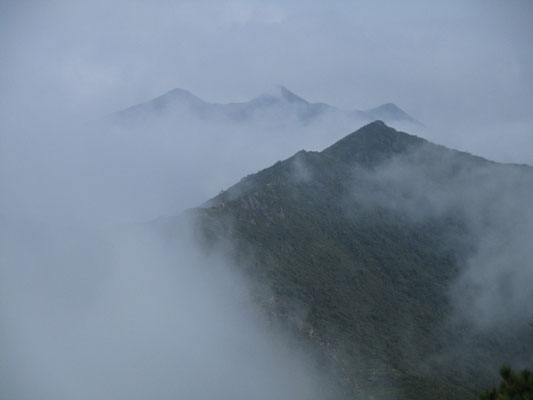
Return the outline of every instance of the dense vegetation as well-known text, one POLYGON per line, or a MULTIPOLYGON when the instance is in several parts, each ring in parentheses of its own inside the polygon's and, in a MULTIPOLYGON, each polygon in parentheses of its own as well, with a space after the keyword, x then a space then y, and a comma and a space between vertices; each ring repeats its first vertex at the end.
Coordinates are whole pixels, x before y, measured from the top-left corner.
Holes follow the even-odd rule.
POLYGON ((499 387, 483 392, 480 396, 480 400, 528 400, 533 399, 533 373, 528 368, 518 372, 513 371, 509 365, 503 365, 500 370, 500 374, 503 381, 499 387))
POLYGON ((486 160, 434 145, 420 138, 396 131, 377 121, 364 127, 321 152, 300 152, 289 159, 248 177, 194 211, 199 234, 208 246, 230 245, 236 261, 257 284, 257 300, 272 316, 286 323, 303 342, 311 343, 320 350, 322 368, 336 372, 338 387, 347 395, 356 398, 366 394, 371 398, 428 399, 474 399, 483 387, 489 387, 495 383, 494 371, 505 361, 524 357, 524 348, 518 338, 531 339, 515 326, 483 333, 469 329, 467 321, 452 318, 454 307, 449 295, 449 287, 461 272, 476 243, 460 207, 452 207, 440 213, 424 212, 402 206, 403 186, 394 187, 375 176, 381 164, 396 157, 413 158, 416 167, 424 171, 426 177, 444 187, 457 176, 480 167, 496 165, 486 160))
MULTIPOLYGON (((500 375, 503 380, 502 382, 498 387, 482 392, 480 396, 480 400, 533 400, 533 372, 527 368, 519 372, 513 371, 509 365, 503 365, 500 369, 500 375)), ((530 326, 533 327, 533 322, 530 322, 530 326)))

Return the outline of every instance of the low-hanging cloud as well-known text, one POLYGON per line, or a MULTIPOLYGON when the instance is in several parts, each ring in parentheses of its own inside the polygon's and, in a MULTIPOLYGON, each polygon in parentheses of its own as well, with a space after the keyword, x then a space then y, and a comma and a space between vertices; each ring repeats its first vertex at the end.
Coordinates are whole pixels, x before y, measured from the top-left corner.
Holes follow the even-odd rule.
POLYGON ((354 194, 356 200, 364 207, 380 207, 398 214, 407 222, 422 223, 432 220, 454 220, 463 226, 464 232, 460 237, 449 238, 452 242, 467 250, 465 259, 458 258, 464 265, 462 272, 452 285, 449 294, 457 313, 456 317, 481 331, 499 329, 506 324, 526 324, 531 315, 528 305, 533 301, 531 278, 533 253, 530 244, 533 231, 533 168, 526 166, 497 164, 483 159, 427 143, 411 151, 388 160, 372 170, 357 170, 355 174, 358 184, 363 184, 364 190, 355 189, 354 194))
POLYGON ((163 241, 142 223, 164 215, 180 215, 186 208, 199 205, 245 175, 301 149, 301 141, 320 148, 345 130, 325 133, 330 123, 325 119, 312 126, 261 118, 244 124, 204 120, 171 113, 148 123, 116 125, 99 121, 82 125, 56 121, 52 124, 10 125, 4 136, 0 171, 1 197, 0 319, 0 348, 4 356, 0 364, 0 397, 35 399, 127 399, 165 398, 216 399, 324 398, 322 382, 324 374, 314 367, 313 357, 295 348, 291 336, 266 319, 249 292, 252 287, 221 250, 209 255, 191 238, 189 225, 170 243, 163 241))
POLYGON ((277 84, 284 84, 311 101, 321 101, 346 109, 364 109, 388 102, 394 102, 432 128, 431 138, 446 145, 479 153, 501 161, 532 162, 531 140, 533 85, 530 72, 533 64, 528 37, 533 36, 531 20, 533 9, 530 1, 449 3, 427 4, 414 0, 402 5, 381 1, 343 2, 333 7, 316 2, 215 1, 208 0, 195 2, 141 1, 92 2, 87 4, 58 1, 43 2, 2 2, 0 27, 2 98, 0 103, 1 125, 8 119, 37 122, 61 119, 91 119, 154 97, 175 87, 188 89, 209 101, 244 101, 277 84), (506 146, 505 155, 501 151, 502 144, 506 146))
POLYGON ((236 272, 221 253, 206 254, 198 248, 186 233, 174 237, 171 244, 163 244, 148 226, 114 232, 90 231, 72 227, 14 223, 2 220, 2 247, 0 313, 2 317, 0 379, 0 397, 32 399, 137 399, 156 398, 223 399, 322 398, 318 372, 311 367, 311 359, 290 345, 288 337, 265 320, 254 304, 245 279, 236 272))

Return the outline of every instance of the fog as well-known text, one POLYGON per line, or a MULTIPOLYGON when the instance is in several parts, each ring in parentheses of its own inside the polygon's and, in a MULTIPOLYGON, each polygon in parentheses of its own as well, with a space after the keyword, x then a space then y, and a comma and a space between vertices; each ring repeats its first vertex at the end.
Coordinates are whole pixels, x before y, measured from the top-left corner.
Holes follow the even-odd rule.
POLYGON ((171 247, 165 246, 156 236, 141 228, 105 234, 71 227, 25 226, 7 224, 7 232, 2 229, 1 311, 2 315, 0 381, 0 397, 14 399, 143 399, 155 397, 162 399, 188 398, 195 399, 231 398, 235 399, 320 398, 324 396, 310 356, 299 350, 255 309, 246 282, 234 271, 221 254, 206 256, 183 234, 171 247))
POLYGON ((533 36, 533 8, 528 1, 481 2, 429 5, 416 1, 403 5, 387 2, 342 2, 332 8, 316 2, 291 3, 251 1, 145 2, 28 2, 2 2, 1 15, 0 121, 1 141, 2 206, 3 214, 38 217, 34 214, 80 214, 104 213, 122 220, 147 219, 195 206, 242 177, 302 149, 319 150, 360 126, 334 118, 305 127, 297 125, 265 128, 263 124, 240 127, 169 121, 160 121, 148 131, 128 132, 111 135, 80 130, 82 124, 160 95, 175 87, 187 89, 208 102, 246 101, 281 83, 311 102, 324 102, 345 110, 370 108, 386 102, 394 102, 423 123, 426 129, 408 130, 435 142, 505 162, 533 164, 533 82, 530 75, 533 61, 527 38, 533 36), (47 185, 65 188, 58 199, 54 190, 44 190, 47 185), (81 204, 93 210, 88 213, 68 210, 81 204))
POLYGON ((533 106, 533 81, 530 73, 533 61, 528 39, 533 35, 533 7, 529 1, 491 2, 475 1, 466 3, 458 1, 436 4, 414 1, 404 4, 384 1, 342 2, 333 7, 317 2, 234 1, 187 1, 126 2, 41 2, 3 2, 1 12, 2 80, 2 120, 31 118, 32 122, 50 119, 91 119, 154 97, 176 87, 186 88, 207 101, 227 102, 247 100, 275 85, 282 84, 311 101, 322 101, 344 109, 369 108, 389 101, 397 104, 433 129, 444 144, 474 152, 480 148, 497 161, 531 162, 531 110, 533 106), (509 146, 505 155, 496 151, 502 144, 509 146), (525 127, 517 132, 517 125, 525 127))
MULTIPOLYGON (((519 350, 507 346, 505 362, 525 367, 531 364, 532 356, 528 350, 531 334, 528 324, 532 316, 529 305, 533 302, 531 237, 533 232, 533 167, 499 164, 483 159, 423 142, 409 151, 391 158, 369 170, 354 170, 357 182, 350 197, 363 207, 384 209, 398 216, 403 222, 419 227, 439 225, 441 251, 453 250, 453 258, 459 267, 457 275, 443 293, 450 311, 440 325, 434 327, 431 334, 441 335, 443 345, 439 350, 425 354, 421 365, 427 368, 425 373, 432 374, 442 368, 447 372, 452 364, 454 373, 466 376, 471 372, 471 365, 489 376, 497 369, 497 365, 479 361, 488 355, 482 350, 477 354, 473 348, 488 337, 523 345, 519 350)), ((406 352, 416 351, 418 345, 406 339, 406 352)))
POLYGON ((340 122, 321 120, 310 128, 291 120, 281 125, 264 118, 245 124, 203 121, 188 116, 172 114, 149 122, 114 124, 99 120, 77 124, 60 123, 38 126, 32 124, 4 137, 2 168, 1 280, 0 314, 2 318, 0 379, 1 397, 31 399, 117 399, 174 398, 209 399, 216 398, 249 399, 293 398, 298 399, 322 398, 333 389, 320 385, 325 378, 312 355, 299 350, 290 334, 270 323, 250 293, 251 286, 225 255, 231 249, 220 249, 207 256, 186 227, 169 243, 153 233, 152 221, 161 216, 181 215, 189 207, 198 206, 245 175, 298 151, 302 138, 319 147, 336 138, 323 128, 340 122))
MULTIPOLYGON (((333 7, 315 2, 210 1, 0 2, 0 351, 0 396, 13 399, 230 398, 307 398, 317 392, 317 372, 308 356, 290 347, 290 337, 265 323, 252 302, 247 282, 220 252, 207 258, 185 232, 168 248, 138 224, 196 207, 245 176, 302 150, 321 150, 363 124, 328 114, 306 125, 273 113, 246 123, 204 121, 189 115, 170 115, 134 125, 106 124, 105 116, 160 95, 175 87, 187 89, 205 100, 223 103, 248 100, 281 83, 311 102, 324 102, 344 110, 365 109, 393 101, 425 125, 405 128, 436 142, 506 162, 533 163, 533 60, 528 39, 533 36, 533 9, 528 1, 428 4, 420 2, 340 2, 333 7)), ((526 283, 531 232, 530 191, 520 177, 513 181, 498 180, 466 190, 472 229, 483 231, 478 251, 469 259, 468 270, 452 290, 473 286, 479 294, 460 309, 468 317, 475 315, 480 328, 490 327, 510 307, 520 311, 531 299, 526 283), (489 211, 508 210, 491 222, 502 231, 476 225, 475 201, 491 196, 496 199, 489 211), (518 187, 518 197, 492 191, 499 185, 518 187), (514 245, 501 250, 491 244, 512 237, 514 245), (495 284, 505 274, 510 284, 501 293, 495 284), (489 273, 479 275, 479 268, 487 264, 489 273), (501 267, 504 260, 510 264, 504 273, 501 267), (509 298, 509 287, 517 292, 509 298)), ((441 212, 458 200, 433 188, 426 206, 441 212)), ((298 163, 294 173, 303 179, 313 179, 298 163)))

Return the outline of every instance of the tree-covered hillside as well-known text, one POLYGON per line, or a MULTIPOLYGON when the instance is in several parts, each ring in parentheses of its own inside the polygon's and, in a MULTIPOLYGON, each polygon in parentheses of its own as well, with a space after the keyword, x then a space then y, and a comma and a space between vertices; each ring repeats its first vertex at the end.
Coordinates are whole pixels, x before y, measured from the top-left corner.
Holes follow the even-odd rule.
POLYGON ((283 322, 304 342, 319 350, 323 370, 335 371, 337 385, 348 397, 386 399, 474 399, 480 390, 497 382, 497 371, 502 362, 531 363, 531 338, 517 310, 511 309, 518 302, 505 304, 509 311, 504 315, 494 308, 494 313, 503 323, 495 323, 487 312, 491 298, 516 289, 512 274, 523 271, 523 262, 515 259, 514 238, 531 228, 527 215, 513 223, 509 222, 530 198, 533 173, 530 167, 498 164, 464 153, 448 149, 395 130, 376 120, 321 152, 302 152, 246 178, 192 212, 200 236, 207 246, 228 245, 235 260, 257 285, 257 300, 271 316, 283 322), (509 250, 508 280, 501 281, 496 289, 483 287, 484 280, 496 279, 509 250), (515 202, 506 209, 511 198, 515 202))

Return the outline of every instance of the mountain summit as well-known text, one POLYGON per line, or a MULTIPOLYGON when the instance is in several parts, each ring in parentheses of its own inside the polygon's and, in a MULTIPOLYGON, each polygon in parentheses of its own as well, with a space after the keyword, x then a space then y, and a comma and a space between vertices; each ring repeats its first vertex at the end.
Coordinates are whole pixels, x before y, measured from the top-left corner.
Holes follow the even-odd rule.
POLYGON ((321 364, 327 371, 336 371, 339 386, 348 398, 359 398, 369 393, 376 399, 475 399, 480 389, 490 385, 500 364, 509 360, 532 361, 523 351, 525 344, 533 345, 523 309, 509 308, 505 294, 522 281, 512 274, 525 268, 520 262, 528 259, 521 244, 531 233, 525 214, 532 201, 533 173, 532 168, 500 164, 431 143, 423 139, 391 128, 381 121, 374 121, 320 152, 300 151, 290 158, 249 176, 190 213, 207 249, 221 242, 233 250, 235 262, 260 286, 271 287, 266 298, 257 290, 257 301, 272 318, 283 321, 303 342, 311 345, 322 354, 321 364), (502 302, 501 322, 480 331, 472 327, 479 314, 476 301, 485 294, 502 302), (485 286, 478 276, 490 281, 499 269, 505 272, 505 280, 485 286))
POLYGON ((365 111, 357 110, 345 111, 324 103, 311 103, 296 94, 285 87, 280 85, 248 101, 229 103, 212 103, 204 101, 187 90, 176 88, 156 98, 144 103, 130 107, 111 116, 112 120, 120 122, 130 119, 151 117, 155 118, 174 115, 197 118, 204 120, 227 120, 235 122, 242 122, 257 119, 272 119, 282 121, 296 120, 307 123, 326 115, 336 115, 340 117, 369 122, 376 119, 380 119, 386 122, 407 122, 417 124, 416 120, 396 106, 390 103, 365 111))
POLYGON ((116 122, 120 122, 124 121, 133 120, 140 118, 154 118, 177 111, 183 113, 184 111, 194 115, 200 116, 209 105, 205 102, 185 89, 175 88, 147 102, 135 105, 111 115, 110 119, 116 122))
POLYGON ((261 99, 270 99, 273 101, 279 101, 288 103, 292 103, 309 104, 306 100, 300 97, 282 85, 279 85, 251 100, 252 102, 261 99))
POLYGON ((404 121, 419 124, 419 122, 399 108, 398 106, 393 103, 387 103, 378 107, 367 110, 364 112, 369 116, 374 119, 379 119, 388 121, 393 122, 400 121, 404 121))

